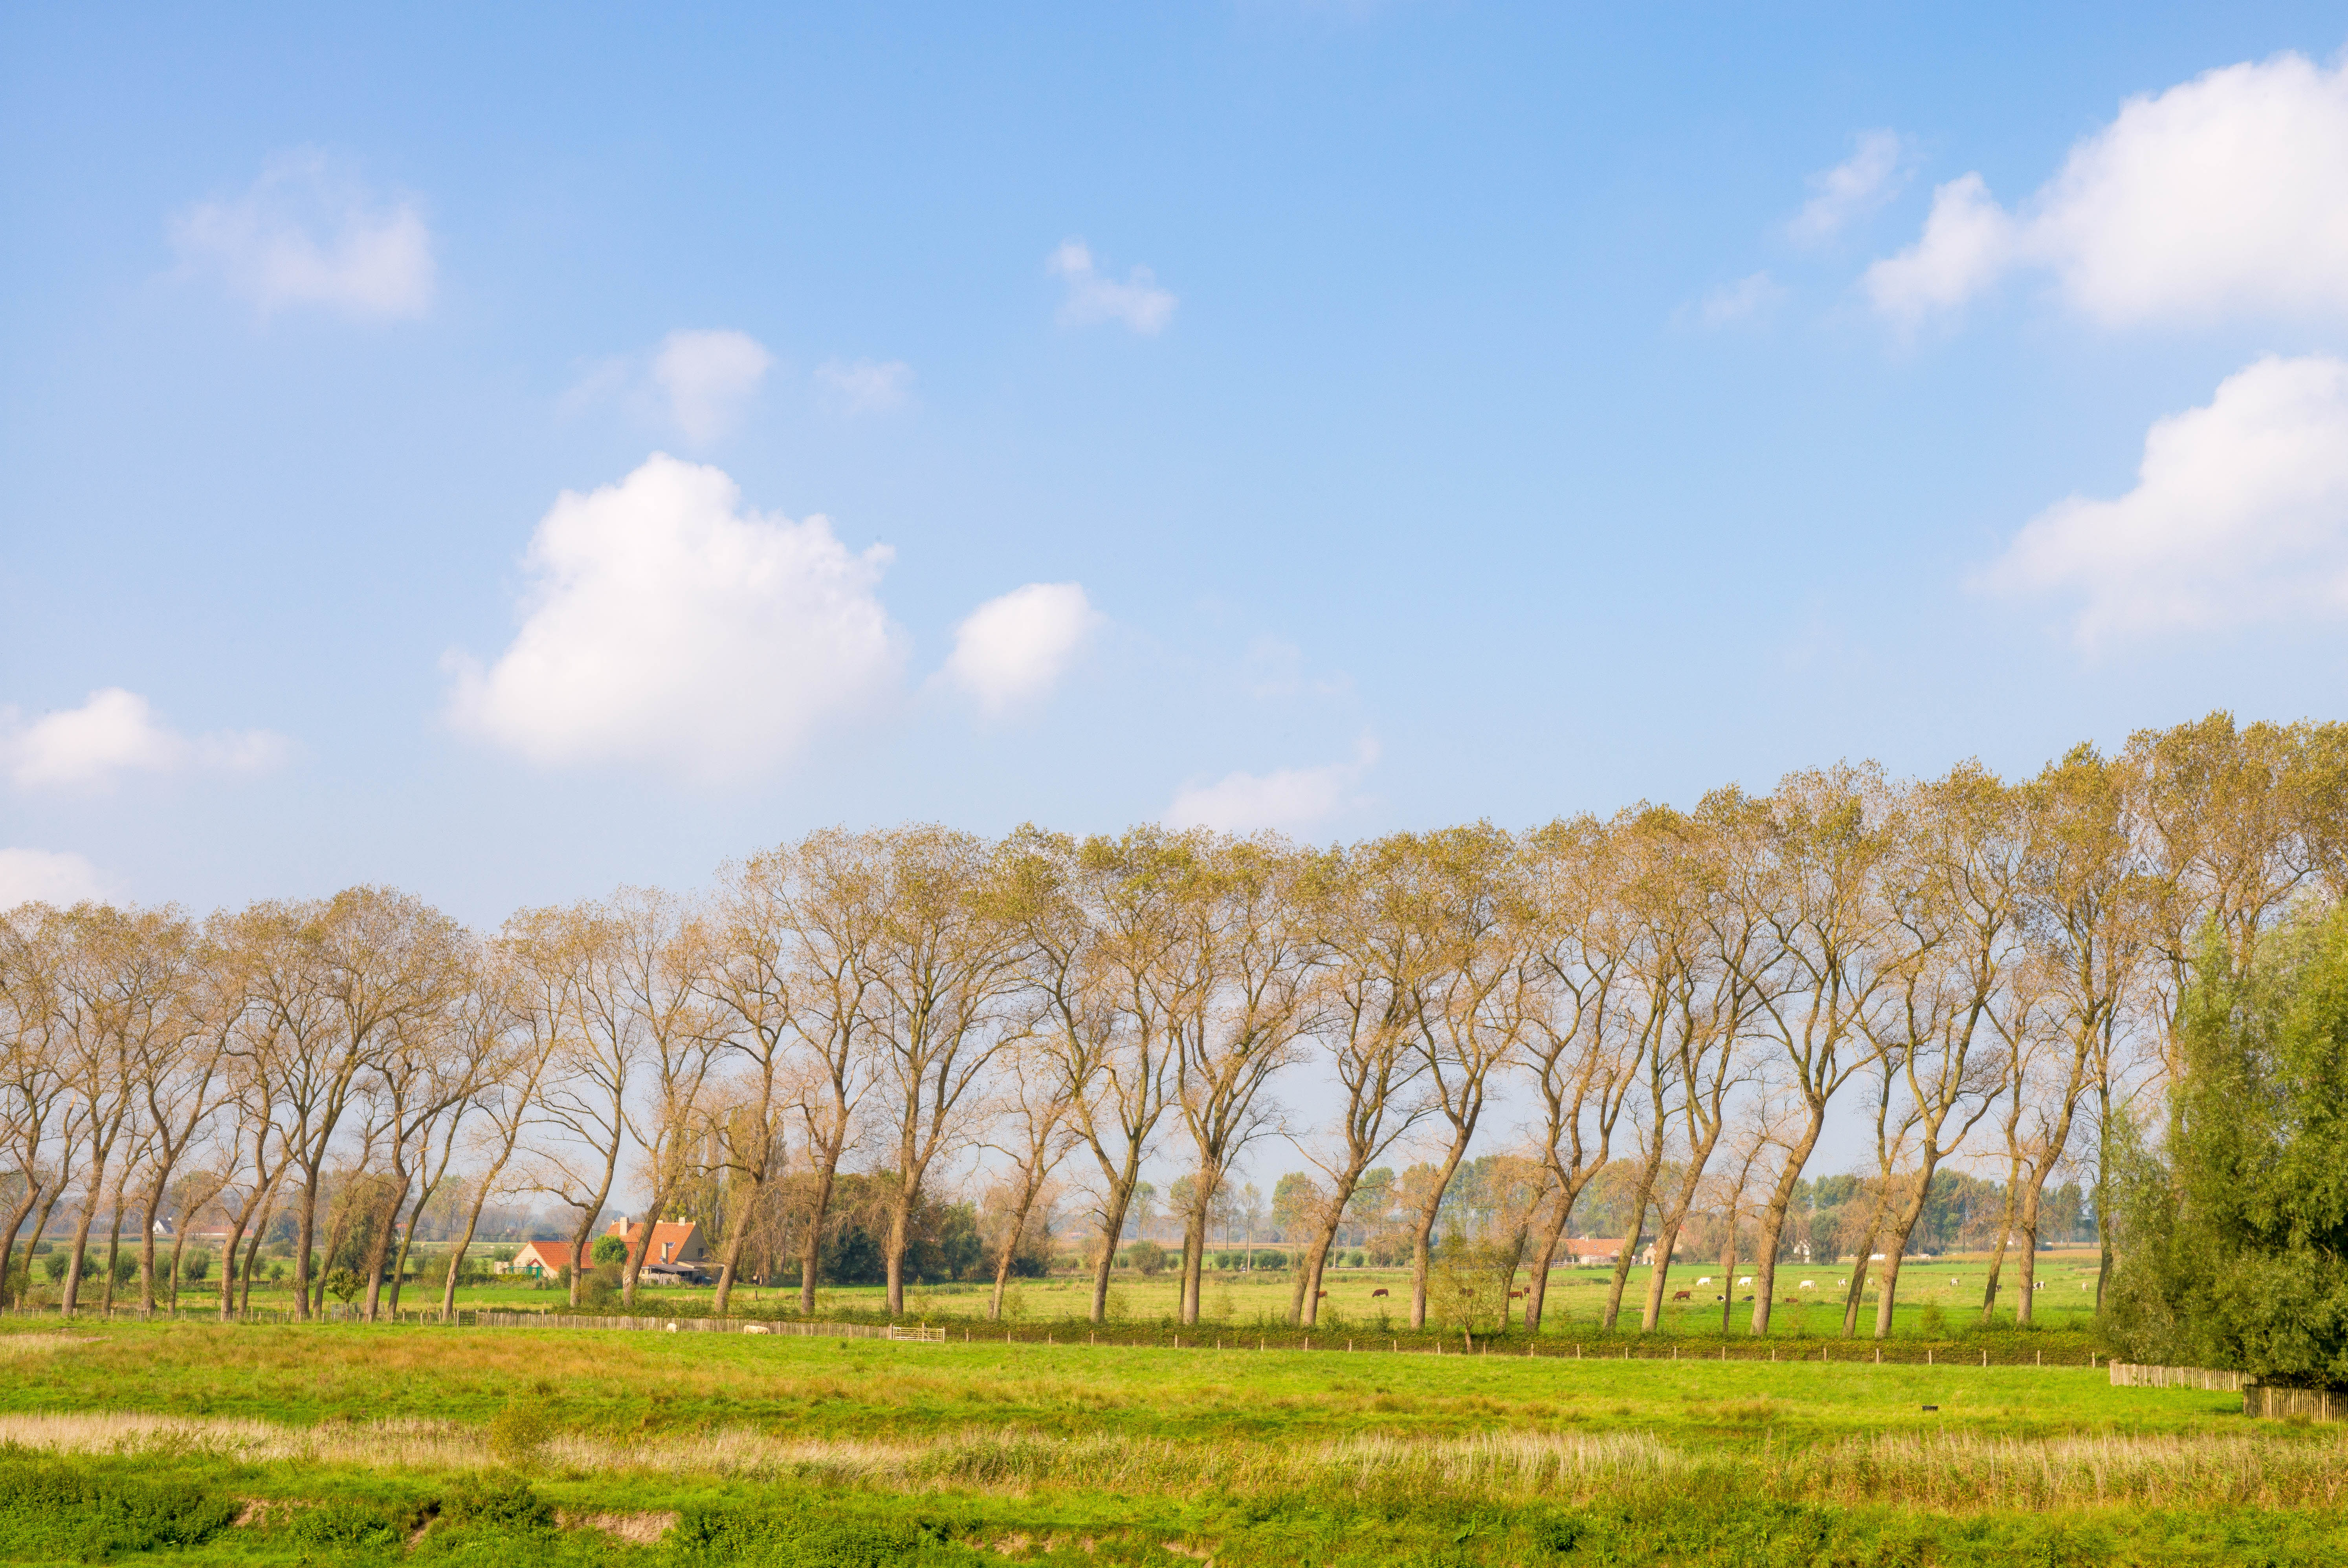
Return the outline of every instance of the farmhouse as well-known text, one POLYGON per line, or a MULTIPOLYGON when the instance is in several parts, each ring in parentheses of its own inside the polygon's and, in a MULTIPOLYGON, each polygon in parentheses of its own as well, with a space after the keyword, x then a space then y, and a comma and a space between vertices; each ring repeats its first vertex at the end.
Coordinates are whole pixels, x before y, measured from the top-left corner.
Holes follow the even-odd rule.
POLYGON ((535 1240, 523 1245, 510 1263, 502 1266, 500 1272, 527 1275, 533 1277, 552 1277, 571 1265, 572 1245, 569 1241, 551 1240, 535 1240))
MULTIPOLYGON (((700 1225, 696 1223, 658 1222, 652 1224, 650 1241, 643 1258, 647 1268, 679 1268, 702 1264, 707 1257, 700 1225)), ((631 1225, 624 1215, 610 1226, 605 1234, 624 1240, 633 1251, 642 1240, 646 1225, 641 1220, 631 1225)))

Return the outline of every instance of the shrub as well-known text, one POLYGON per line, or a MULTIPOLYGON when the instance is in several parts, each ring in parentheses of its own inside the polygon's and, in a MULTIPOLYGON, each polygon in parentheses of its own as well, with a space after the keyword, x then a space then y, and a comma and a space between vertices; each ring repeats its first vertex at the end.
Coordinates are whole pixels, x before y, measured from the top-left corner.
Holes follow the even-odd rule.
POLYGON ((1144 1276, 1153 1276, 1164 1271, 1168 1255, 1166 1250, 1158 1244, 1145 1240, 1133 1243, 1128 1250, 1128 1256, 1132 1266, 1144 1276))
POLYGON ((346 1306, 351 1302, 364 1286, 364 1282, 355 1272, 347 1268, 337 1268, 327 1275, 324 1282, 327 1291, 346 1306))
POLYGON ((305 1544, 338 1550, 391 1546, 401 1543, 412 1522, 368 1503, 348 1499, 336 1499, 296 1514, 290 1532, 294 1539, 305 1544))
POLYGON ((2259 1376, 2348 1387, 2348 1122, 2340 1110, 2348 1093, 2348 905, 2293 923, 2264 938, 2250 969, 2240 973, 2213 933, 2180 1010, 2178 1031, 2185 1070, 2170 1091, 2166 1166, 2121 1127, 2116 1173, 2119 1264, 2108 1299, 2113 1349, 2129 1358, 2232 1368, 2259 1376))
POLYGON ((519 1466, 531 1462, 549 1434, 549 1424, 537 1405, 512 1400, 491 1419, 487 1440, 490 1454, 505 1464, 519 1466))
POLYGON ((98 1560, 120 1552, 149 1552, 200 1545, 232 1523, 240 1508, 232 1499, 211 1495, 193 1486, 100 1473, 61 1465, 13 1463, 0 1466, 0 1553, 17 1560, 28 1558, 98 1560))
POLYGON ((441 1499, 441 1518, 451 1525, 526 1534, 551 1534, 557 1525, 554 1511, 521 1476, 510 1474, 487 1474, 463 1478, 441 1499))
POLYGON ((628 1256, 628 1246, 626 1242, 619 1236, 604 1235, 595 1239, 590 1250, 590 1261, 595 1265, 624 1265, 628 1256))

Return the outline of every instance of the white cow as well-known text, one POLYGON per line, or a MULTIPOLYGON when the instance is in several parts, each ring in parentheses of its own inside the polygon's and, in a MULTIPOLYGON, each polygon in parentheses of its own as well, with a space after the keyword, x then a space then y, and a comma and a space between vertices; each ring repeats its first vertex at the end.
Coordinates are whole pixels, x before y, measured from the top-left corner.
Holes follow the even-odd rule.
POLYGON ((1710 1276, 1701 1276, 1695 1282, 1698 1286, 1710 1285, 1714 1282, 1710 1276))
POLYGON ((1815 1289, 1816 1286, 1815 1281, 1802 1280, 1797 1288, 1805 1290, 1815 1289))
POLYGON ((1740 1276, 1736 1282, 1739 1286, 1746 1286, 1753 1284, 1753 1276, 1740 1276))

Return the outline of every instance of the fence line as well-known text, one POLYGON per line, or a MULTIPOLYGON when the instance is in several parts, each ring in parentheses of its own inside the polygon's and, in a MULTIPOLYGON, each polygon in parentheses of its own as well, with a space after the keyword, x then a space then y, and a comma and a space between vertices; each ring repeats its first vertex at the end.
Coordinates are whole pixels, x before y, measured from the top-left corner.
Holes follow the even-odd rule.
POLYGON ((2111 1386, 2140 1388, 2184 1388, 2215 1391, 2237 1392, 2245 1389, 2246 1380, 2241 1372, 2199 1368, 2130 1364, 2115 1361, 2109 1364, 2111 1386))
POLYGON ((2348 1420, 2348 1392, 2318 1389, 2286 1387, 2252 1380, 2243 1385, 2245 1415, 2274 1419, 2300 1418, 2327 1421, 2348 1420))
MULTIPOLYGON (((1714 1360, 1744 1364, 1810 1361, 1837 1365, 1904 1365, 1945 1368, 2029 1367, 2080 1369, 2107 1365, 2117 1386, 2240 1388, 2240 1375, 2191 1368, 2141 1368, 2105 1361, 2097 1351, 2069 1358, 2034 1350, 2025 1358, 1993 1359, 1987 1348, 1970 1354, 1952 1346, 1909 1346, 1896 1342, 1793 1340, 1758 1345, 1703 1348, 1675 1344, 1579 1343, 1546 1338, 1522 1343, 1434 1339, 1403 1350, 1397 1336, 1335 1333, 1282 1337, 1282 1349, 1375 1352, 1385 1337, 1386 1354, 1517 1356, 1577 1360, 1714 1360), (2187 1383, 2181 1377, 2188 1375, 2237 1382, 2187 1383), (2152 1380, 2158 1374, 2179 1375, 2168 1382, 2152 1380)), ((656 1316, 603 1316, 462 1308, 446 1319, 436 1307, 379 1311, 376 1321, 431 1327, 557 1328, 614 1331, 716 1332, 935 1343, 952 1340, 948 1326, 656 1316)), ((1173 1331, 1155 1343, 1075 1324, 1031 1330, 1023 1337, 1015 1328, 986 1325, 986 1343, 1148 1348, 1270 1350, 1272 1335, 1231 1329, 1220 1332, 1173 1331)), ((69 1320, 217 1322, 287 1325, 306 1321, 284 1307, 239 1309, 224 1317, 216 1307, 142 1310, 119 1305, 109 1310, 85 1305, 69 1320)), ((306 1322, 353 1323, 366 1321, 361 1307, 330 1301, 306 1322)), ((12 1306, 1 1310, 6 1317, 61 1318, 61 1307, 12 1306)), ((963 1327, 963 1342, 977 1342, 977 1323, 963 1327)))

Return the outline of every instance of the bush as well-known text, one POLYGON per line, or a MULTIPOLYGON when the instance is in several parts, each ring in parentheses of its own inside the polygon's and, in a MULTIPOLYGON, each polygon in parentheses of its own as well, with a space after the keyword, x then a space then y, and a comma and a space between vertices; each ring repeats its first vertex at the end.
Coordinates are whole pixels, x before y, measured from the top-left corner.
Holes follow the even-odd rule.
POLYGON ((629 1249, 626 1242, 619 1236, 604 1235, 596 1238, 590 1250, 590 1261, 595 1265, 623 1265, 627 1262, 629 1249))
POLYGON ((2107 1301, 2112 1348, 2130 1359, 2230 1368, 2261 1377, 2348 1388, 2348 905, 2294 922, 2264 938, 2252 968, 2239 973, 2213 934, 2179 1013, 2183 1071, 2170 1091, 2165 1166, 2122 1128, 2115 1161, 2119 1264, 2107 1301))
POLYGON ((487 1444, 492 1456, 507 1465, 520 1466, 532 1462, 550 1432, 549 1422, 537 1406, 517 1400, 510 1402, 490 1422, 487 1444))
POLYGON ((211 1263, 211 1253, 203 1250, 191 1250, 181 1258, 180 1276, 183 1281, 201 1281, 209 1275, 211 1263))
POLYGON ((296 1514, 290 1532, 294 1539, 305 1544, 344 1551, 400 1545, 412 1523, 412 1518, 404 1518, 370 1504, 349 1499, 336 1499, 296 1514))
MULTIPOLYGON (((513 1474, 486 1474, 462 1479, 441 1501, 441 1518, 452 1526, 489 1529, 509 1533, 551 1534, 556 1528, 555 1512, 551 1505, 539 1497, 526 1480, 513 1474)), ((499 1421, 518 1409, 510 1405, 499 1421)), ((493 1444, 497 1422, 492 1422, 493 1444)))
POLYGON ((364 1286, 364 1282, 355 1271, 347 1268, 337 1268, 327 1275, 324 1282, 327 1291, 347 1306, 364 1286))
POLYGON ((1136 1242, 1128 1248, 1128 1257, 1132 1266, 1146 1276, 1153 1276, 1162 1272, 1166 1266, 1168 1253, 1158 1244, 1145 1240, 1136 1242))
POLYGON ((56 1465, 14 1463, 0 1466, 0 1555, 19 1560, 27 1558, 98 1560, 122 1552, 151 1552, 200 1545, 232 1524, 240 1507, 234 1500, 212 1495, 191 1485, 155 1481, 56 1465))

